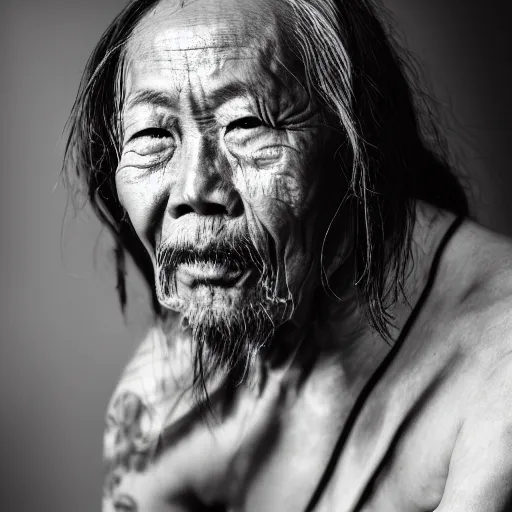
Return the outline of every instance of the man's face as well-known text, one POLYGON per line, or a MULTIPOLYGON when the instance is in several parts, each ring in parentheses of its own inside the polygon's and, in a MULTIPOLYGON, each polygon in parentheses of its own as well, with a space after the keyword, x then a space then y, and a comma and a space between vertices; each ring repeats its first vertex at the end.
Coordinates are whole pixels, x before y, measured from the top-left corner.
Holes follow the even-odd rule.
POLYGON ((213 326, 229 337, 269 338, 266 331, 285 320, 318 281, 319 272, 310 272, 318 260, 320 179, 325 174, 321 157, 327 146, 320 113, 301 84, 303 72, 281 43, 277 14, 270 1, 259 0, 197 0, 180 8, 175 1, 164 1, 140 22, 128 44, 124 69, 124 100, 121 116, 124 146, 116 176, 117 193, 136 231, 152 259, 155 270, 157 292, 162 306, 179 312, 192 329, 213 326))

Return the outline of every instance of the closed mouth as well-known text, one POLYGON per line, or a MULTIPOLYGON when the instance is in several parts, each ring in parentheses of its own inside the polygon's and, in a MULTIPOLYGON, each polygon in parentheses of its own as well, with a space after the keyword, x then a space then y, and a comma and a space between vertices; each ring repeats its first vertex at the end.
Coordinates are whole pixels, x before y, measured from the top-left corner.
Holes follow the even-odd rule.
POLYGON ((243 286, 247 281, 253 272, 253 269, 235 269, 231 266, 217 263, 195 263, 193 264, 182 264, 178 266, 176 273, 177 280, 182 284, 190 288, 196 288, 201 286, 230 288, 243 286))

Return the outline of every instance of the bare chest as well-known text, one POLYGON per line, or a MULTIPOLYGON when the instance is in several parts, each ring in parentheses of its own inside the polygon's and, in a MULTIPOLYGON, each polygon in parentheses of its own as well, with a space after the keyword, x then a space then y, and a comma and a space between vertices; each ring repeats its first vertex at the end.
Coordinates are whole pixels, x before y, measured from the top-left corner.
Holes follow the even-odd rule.
POLYGON ((457 354, 431 344, 429 350, 416 351, 417 344, 408 344, 365 398, 363 384, 351 394, 340 393, 337 403, 331 401, 320 415, 313 412, 316 404, 322 404, 321 394, 312 394, 309 400, 298 400, 290 414, 284 415, 277 436, 271 436, 264 441, 265 446, 271 446, 255 477, 240 487, 245 497, 238 502, 242 505, 231 510, 257 511, 262 510, 305 510, 329 463, 333 462, 326 485, 314 510, 318 512, 338 511, 343 512, 362 511, 425 512, 434 510, 442 498, 453 448, 470 396, 470 387, 457 354))
MULTIPOLYGON (((435 510, 441 499, 447 475, 449 462, 458 427, 457 414, 450 414, 445 402, 446 397, 415 405, 414 407, 396 423, 396 428, 387 430, 386 425, 389 421, 386 410, 373 411, 375 424, 369 430, 367 426, 357 425, 340 453, 329 482, 315 510, 319 512, 341 511, 382 512, 423 512, 435 510)), ((310 417, 297 419, 293 427, 283 426, 281 431, 266 438, 264 444, 266 456, 253 471, 250 479, 241 478, 237 497, 231 510, 249 512, 265 510, 298 511, 305 509, 321 478, 338 441, 346 417, 332 417, 330 424, 315 422, 310 417)))

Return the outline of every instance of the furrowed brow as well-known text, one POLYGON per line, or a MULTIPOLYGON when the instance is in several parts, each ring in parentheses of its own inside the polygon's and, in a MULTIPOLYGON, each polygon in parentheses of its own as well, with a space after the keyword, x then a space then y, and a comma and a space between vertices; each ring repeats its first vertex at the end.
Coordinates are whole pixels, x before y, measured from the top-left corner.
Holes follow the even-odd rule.
MULTIPOLYGON (((236 82, 224 85, 208 93, 206 100, 206 105, 201 101, 192 101, 199 107, 214 110, 224 103, 234 99, 254 94, 249 85, 242 82, 236 82)), ((179 100, 176 96, 166 91, 148 89, 144 89, 131 94, 127 100, 125 109, 129 110, 139 106, 159 106, 165 108, 177 108, 179 100)))
POLYGON ((131 95, 127 102, 127 108, 130 109, 142 105, 160 106, 167 108, 171 108, 176 106, 177 100, 175 96, 165 91, 162 91, 147 89, 136 92, 135 94, 131 95))
POLYGON ((251 88, 246 84, 242 82, 236 82, 227 84, 215 90, 208 94, 208 103, 211 108, 215 108, 222 104, 234 99, 246 96, 253 94, 251 88))

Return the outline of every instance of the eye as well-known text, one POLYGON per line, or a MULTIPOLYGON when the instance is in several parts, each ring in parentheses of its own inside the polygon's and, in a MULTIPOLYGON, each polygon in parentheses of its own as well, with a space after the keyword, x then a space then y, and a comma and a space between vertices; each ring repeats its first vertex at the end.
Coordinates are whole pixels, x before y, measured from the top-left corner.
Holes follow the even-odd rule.
POLYGON ((139 138, 148 137, 158 139, 168 138, 172 136, 167 130, 160 128, 148 128, 138 132, 132 136, 131 140, 139 138))
POLYGON ((226 133, 227 133, 235 129, 243 129, 245 130, 252 129, 265 125, 258 117, 250 116, 252 117, 246 117, 238 119, 232 122, 228 125, 226 129, 226 133))
POLYGON ((125 144, 123 151, 124 155, 138 155, 142 157, 152 157, 159 155, 168 154, 169 150, 174 150, 175 146, 175 140, 173 134, 167 129, 155 127, 150 127, 137 132, 131 136, 125 144))

